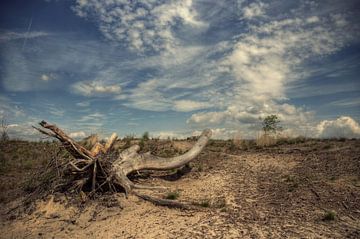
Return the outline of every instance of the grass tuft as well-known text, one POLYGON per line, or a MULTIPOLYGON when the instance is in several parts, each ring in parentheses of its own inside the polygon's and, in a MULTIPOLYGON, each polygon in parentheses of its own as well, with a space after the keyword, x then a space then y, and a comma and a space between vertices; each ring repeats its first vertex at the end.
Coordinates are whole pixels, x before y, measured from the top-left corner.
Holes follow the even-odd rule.
POLYGON ((175 200, 180 196, 179 193, 180 192, 175 191, 177 192, 169 192, 166 196, 165 198, 169 200, 175 200))
POLYGON ((203 201, 199 204, 201 207, 207 208, 210 207, 210 202, 207 200, 205 200, 203 201))
POLYGON ((325 212, 325 213, 323 217, 323 221, 331 221, 335 220, 336 216, 336 212, 332 211, 329 211, 325 212))

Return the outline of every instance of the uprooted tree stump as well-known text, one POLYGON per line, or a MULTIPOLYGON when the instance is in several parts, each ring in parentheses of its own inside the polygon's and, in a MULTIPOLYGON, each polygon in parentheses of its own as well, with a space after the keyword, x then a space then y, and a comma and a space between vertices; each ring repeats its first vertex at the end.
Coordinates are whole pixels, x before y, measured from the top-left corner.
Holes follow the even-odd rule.
POLYGON ((130 193, 140 198, 151 202, 158 205, 173 207, 188 208, 192 206, 190 204, 177 201, 157 198, 137 192, 141 189, 157 190, 158 189, 167 189, 162 187, 143 185, 133 183, 127 176, 134 172, 140 172, 143 170, 168 170, 180 168, 194 159, 204 148, 211 136, 211 130, 204 130, 194 146, 188 151, 182 155, 170 158, 164 158, 153 155, 149 152, 145 153, 139 153, 140 147, 137 145, 133 145, 119 153, 115 153, 111 150, 113 145, 117 138, 117 136, 114 132, 104 145, 97 141, 90 150, 85 148, 63 132, 60 128, 43 121, 39 123, 42 128, 33 127, 45 135, 58 139, 64 147, 74 158, 65 163, 62 167, 67 167, 71 175, 76 175, 73 178, 72 184, 69 188, 76 188, 81 192, 88 191, 87 198, 92 196, 99 191, 125 192, 126 198, 130 193), (86 186, 89 190, 84 190, 86 186))

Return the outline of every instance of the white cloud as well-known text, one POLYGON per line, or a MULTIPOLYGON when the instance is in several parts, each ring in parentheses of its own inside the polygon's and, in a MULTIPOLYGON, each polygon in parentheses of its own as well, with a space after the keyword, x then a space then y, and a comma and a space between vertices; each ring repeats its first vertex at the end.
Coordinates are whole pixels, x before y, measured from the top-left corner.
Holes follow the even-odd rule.
POLYGON ((302 64, 308 58, 330 54, 340 49, 346 43, 346 37, 341 36, 340 31, 333 23, 328 23, 328 19, 324 19, 318 24, 314 26, 298 18, 296 18, 269 22, 260 26, 254 26, 251 33, 243 35, 234 46, 232 51, 225 60, 223 64, 232 66, 232 72, 237 80, 237 90, 240 95, 250 97, 255 94, 259 100, 276 99, 280 99, 286 97, 285 90, 285 85, 298 79, 302 76, 299 72, 302 64))
POLYGON ((80 102, 76 103, 77 106, 82 107, 89 107, 90 106, 90 102, 86 101, 82 102, 80 102))
POLYGON ((62 110, 54 107, 50 107, 52 108, 49 108, 49 113, 55 116, 61 117, 64 116, 65 110, 62 110))
POLYGON ((25 115, 25 113, 23 109, 19 106, 13 102, 7 97, 0 94, 0 118, 5 118, 3 119, 9 120, 15 118, 24 117, 25 115))
POLYGON ((44 74, 42 75, 41 75, 40 79, 44 81, 46 81, 50 80, 50 77, 48 75, 44 74))
POLYGON ((318 132, 318 137, 327 138, 339 137, 352 138, 360 138, 360 128, 359 123, 354 120, 353 118, 346 116, 342 116, 335 120, 325 120, 319 123, 316 128, 317 128, 318 132))
POLYGON ((211 107, 211 106, 209 103, 205 102, 201 102, 189 100, 179 100, 174 102, 174 110, 178 111, 187 112, 196 110, 203 109, 211 107))
POLYGON ((266 6, 267 5, 261 2, 255 2, 253 3, 252 3, 242 9, 243 17, 246 19, 250 19, 264 15, 266 6))
POLYGON ((93 121, 97 122, 98 121, 102 121, 105 117, 105 115, 101 113, 95 112, 96 113, 92 113, 81 117, 78 121, 80 122, 93 121))
POLYGON ((225 119, 226 115, 226 113, 224 112, 201 112, 199 113, 193 114, 187 122, 188 123, 199 123, 197 124, 205 123, 216 124, 220 123, 225 119))
POLYGON ((269 102, 262 104, 255 104, 252 106, 242 108, 235 105, 229 106, 225 111, 207 112, 202 112, 193 114, 188 120, 187 122, 192 124, 196 123, 201 124, 207 123, 214 124, 219 124, 225 121, 235 122, 245 124, 253 124, 261 121, 261 118, 263 118, 270 114, 276 113, 283 121, 289 121, 294 123, 304 123, 311 117, 313 112, 307 111, 301 108, 296 108, 295 106, 287 104, 278 104, 269 102))
POLYGON ((41 80, 46 82, 52 80, 56 79, 54 78, 56 77, 52 74, 42 74, 40 77, 41 80))
POLYGON ((41 139, 44 139, 44 135, 40 134, 38 131, 33 128, 32 129, 32 125, 35 125, 31 122, 24 122, 21 124, 10 124, 7 130, 8 136, 9 134, 10 139, 18 139, 34 141, 41 139))
POLYGON ((0 42, 10 41, 14 40, 23 39, 28 39, 41 37, 50 35, 49 33, 37 31, 29 32, 20 32, 6 31, 2 31, 4 32, 0 32, 0 42))
POLYGON ((69 135, 69 137, 76 139, 82 138, 86 137, 86 133, 83 131, 77 131, 75 132, 71 132, 69 135))
POLYGON ((128 96, 118 100, 128 100, 125 105, 133 108, 157 111, 173 110, 178 111, 189 111, 217 106, 219 102, 215 97, 209 100, 210 94, 215 89, 209 89, 217 86, 215 85, 217 80, 222 84, 222 80, 218 78, 222 73, 217 61, 209 59, 212 55, 218 54, 222 51, 223 43, 210 47, 199 46, 179 47, 171 54, 162 54, 155 56, 149 57, 141 61, 136 61, 128 65, 129 68, 136 67, 140 70, 147 69, 156 69, 159 73, 160 77, 153 77, 142 82, 133 88, 127 91, 128 96))
MULTIPOLYGON (((300 17, 290 15, 280 20, 266 15, 267 22, 248 22, 250 31, 240 34, 230 47, 227 55, 218 62, 222 69, 233 76, 233 81, 228 81, 232 87, 227 88, 226 94, 220 94, 215 88, 212 99, 216 96, 217 102, 225 102, 215 111, 194 113, 187 122, 192 125, 219 125, 223 124, 228 125, 244 124, 251 128, 259 119, 271 114, 277 114, 286 126, 293 128, 300 134, 305 135, 312 126, 311 122, 315 113, 304 108, 284 103, 291 95, 287 95, 287 86, 304 79, 306 70, 304 65, 309 59, 313 60, 331 54, 340 50, 353 38, 343 34, 343 30, 347 23, 343 14, 337 17, 344 20, 344 26, 339 27, 337 23, 339 19, 334 20, 331 16, 313 17, 300 17)), ((247 9, 256 9, 254 4, 250 4, 247 9)), ((249 17, 253 14, 250 10, 246 10, 249 17)), ((254 10, 254 12, 266 14, 262 11, 254 10)))
POLYGON ((174 138, 181 139, 183 139, 190 136, 185 134, 187 133, 182 132, 168 131, 161 131, 159 132, 155 132, 153 135, 153 137, 157 137, 161 139, 174 138))
MULTIPOLYGON (((343 107, 359 107, 360 109, 360 97, 356 97, 358 98, 348 98, 340 100, 333 101, 328 103, 328 105, 332 106, 343 107)), ((354 89, 353 87, 352 90, 354 89)))
POLYGON ((106 96, 110 95, 119 94, 121 91, 121 87, 117 84, 107 84, 101 81, 81 81, 76 83, 71 86, 73 92, 84 96, 106 96))
POLYGON ((281 125, 288 131, 291 129, 293 135, 311 136, 309 134, 313 127, 312 123, 314 116, 314 112, 302 108, 287 104, 280 104, 269 101, 268 103, 262 105, 260 104, 254 104, 253 106, 243 107, 236 105, 229 106, 226 110, 222 111, 204 112, 194 113, 187 121, 188 124, 206 127, 210 125, 213 126, 226 126, 230 131, 239 130, 243 131, 243 136, 247 138, 255 138, 259 131, 261 131, 261 125, 262 119, 271 114, 276 114, 281 121, 281 125))
POLYGON ((128 45, 129 49, 140 52, 151 51, 159 51, 163 50, 170 51, 180 42, 174 34, 173 27, 180 22, 185 25, 195 28, 201 28, 207 25, 197 19, 197 13, 193 6, 192 0, 184 0, 156 1, 148 0, 126 1, 77 0, 73 10, 81 17, 92 17, 98 20, 100 30, 106 38, 116 41, 124 42, 128 45))
POLYGON ((129 103, 125 103, 125 105, 131 107, 139 109, 157 111, 163 111, 167 110, 171 108, 171 103, 170 99, 166 98, 163 93, 159 90, 163 84, 159 79, 152 79, 138 84, 136 88, 132 89, 128 98, 129 103))
MULTIPOLYGON (((223 128, 212 128, 211 131, 212 131, 212 135, 211 138, 214 139, 232 139, 237 135, 239 135, 239 130, 235 129, 223 128)), ((202 131, 197 130, 192 133, 192 136, 198 136, 200 135, 202 131)))
MULTIPOLYGON (((80 129, 85 132, 102 134, 104 127, 108 121, 107 114, 105 114, 97 112, 93 112, 82 116, 80 118, 76 119, 76 121, 72 126, 79 130, 80 129)), ((113 131, 113 129, 110 130, 113 131)))
POLYGON ((19 127, 19 125, 17 124, 9 124, 8 126, 9 128, 14 127, 19 127))
POLYGON ((318 18, 320 17, 314 16, 307 18, 306 21, 308 23, 318 23, 320 19, 318 18))

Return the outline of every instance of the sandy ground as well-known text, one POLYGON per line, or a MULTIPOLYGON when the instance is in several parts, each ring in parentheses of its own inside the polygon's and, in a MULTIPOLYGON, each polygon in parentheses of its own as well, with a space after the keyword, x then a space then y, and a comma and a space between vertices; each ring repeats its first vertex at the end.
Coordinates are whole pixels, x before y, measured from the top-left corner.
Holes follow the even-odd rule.
MULTIPOLYGON (((82 208, 71 206, 64 196, 53 196, 37 203, 36 209, 32 214, 23 216, 11 221, 2 213, 0 238, 360 238, 360 156, 359 142, 355 141, 349 145, 340 143, 330 147, 301 145, 246 152, 221 152, 210 147, 193 163, 191 172, 178 176, 158 176, 139 178, 140 183, 167 186, 170 190, 179 192, 179 200, 203 204, 203 206, 193 210, 172 209, 153 205, 132 195, 127 199, 121 194, 111 196, 111 200, 89 202, 82 208), (329 209, 336 212, 335 220, 329 221, 323 220, 325 214, 329 209)), ((149 192, 153 195, 164 196, 163 192, 149 192)), ((180 145, 184 150, 187 145, 180 145)))

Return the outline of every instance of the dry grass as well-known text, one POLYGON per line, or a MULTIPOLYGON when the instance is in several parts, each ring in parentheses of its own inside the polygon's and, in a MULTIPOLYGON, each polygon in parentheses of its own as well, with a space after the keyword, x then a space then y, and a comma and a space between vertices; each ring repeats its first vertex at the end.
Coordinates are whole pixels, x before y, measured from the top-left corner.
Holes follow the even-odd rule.
POLYGON ((260 147, 265 147, 272 146, 277 144, 277 140, 276 136, 274 136, 266 134, 262 134, 261 136, 256 139, 256 145, 260 147))

